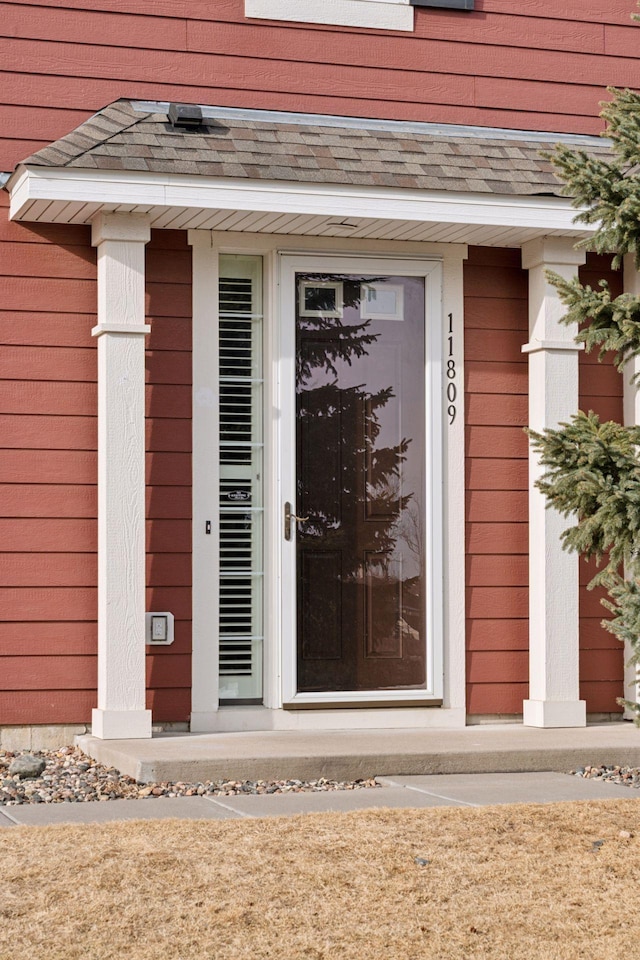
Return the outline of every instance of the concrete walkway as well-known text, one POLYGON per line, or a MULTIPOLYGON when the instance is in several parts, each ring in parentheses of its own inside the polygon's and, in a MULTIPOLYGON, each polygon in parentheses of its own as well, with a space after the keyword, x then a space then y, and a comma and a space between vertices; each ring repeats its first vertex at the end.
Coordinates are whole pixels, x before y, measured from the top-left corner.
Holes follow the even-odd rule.
POLYGON ((92 757, 143 782, 266 779, 328 779, 349 780, 400 774, 408 775, 550 771, 565 772, 585 764, 623 764, 640 767, 640 730, 631 722, 616 722, 573 729, 537 729, 514 724, 472 726, 460 729, 437 729, 329 731, 322 732, 274 731, 235 733, 158 735, 149 740, 104 741, 87 735, 77 739, 81 749, 92 757))
POLYGON ((151 820, 174 818, 219 820, 279 816, 323 812, 341 812, 379 808, 420 808, 444 806, 473 807, 509 803, 545 803, 582 800, 598 800, 619 798, 640 800, 640 791, 625 786, 549 772, 543 773, 400 776, 380 778, 380 788, 339 791, 222 797, 186 797, 57 804, 26 804, 0 808, 0 827, 45 825, 67 823, 78 824, 140 819, 151 820))
POLYGON ((78 738, 79 746, 94 758, 142 781, 177 781, 285 779, 378 779, 379 788, 338 791, 221 797, 185 797, 56 804, 26 804, 0 808, 0 827, 65 823, 101 823, 115 820, 180 818, 189 819, 231 819, 382 808, 420 808, 438 806, 470 807, 504 803, 533 802, 537 803, 614 798, 640 799, 640 789, 569 776, 567 771, 586 764, 616 764, 640 767, 640 730, 630 723, 610 723, 579 729, 540 730, 516 725, 487 725, 454 730, 395 730, 304 732, 262 732, 196 735, 161 735, 149 740, 102 741, 89 736, 78 738))

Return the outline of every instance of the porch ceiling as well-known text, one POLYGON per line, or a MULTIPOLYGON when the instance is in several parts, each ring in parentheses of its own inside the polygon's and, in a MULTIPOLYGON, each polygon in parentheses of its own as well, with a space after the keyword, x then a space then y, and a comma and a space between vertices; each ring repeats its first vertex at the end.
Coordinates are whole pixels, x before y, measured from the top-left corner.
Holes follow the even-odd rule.
POLYGON ((541 151, 560 139, 600 155, 608 149, 601 139, 479 128, 286 114, 203 107, 204 125, 195 131, 174 127, 167 120, 168 104, 122 100, 110 105, 69 134, 25 160, 8 181, 13 220, 87 224, 102 210, 147 215, 152 227, 163 229, 211 229, 236 232, 409 241, 456 242, 499 246, 517 245, 540 236, 579 237, 590 231, 573 223, 575 212, 541 151))

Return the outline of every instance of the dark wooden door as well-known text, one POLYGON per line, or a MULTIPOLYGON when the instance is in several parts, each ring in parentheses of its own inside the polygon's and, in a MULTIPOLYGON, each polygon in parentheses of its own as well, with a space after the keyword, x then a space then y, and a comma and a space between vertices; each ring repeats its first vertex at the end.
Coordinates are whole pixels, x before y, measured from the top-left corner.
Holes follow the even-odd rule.
POLYGON ((425 682, 425 393, 424 278, 298 274, 297 278, 296 355, 297 435, 297 514, 308 519, 297 522, 297 663, 299 692, 383 690, 421 688, 425 682))

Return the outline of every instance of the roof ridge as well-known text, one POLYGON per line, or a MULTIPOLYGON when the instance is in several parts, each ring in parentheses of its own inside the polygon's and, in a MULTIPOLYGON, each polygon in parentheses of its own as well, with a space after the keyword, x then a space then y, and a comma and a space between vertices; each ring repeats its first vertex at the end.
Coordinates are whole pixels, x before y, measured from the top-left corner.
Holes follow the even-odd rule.
MULTIPOLYGON (((330 115, 230 107, 202 104, 198 104, 203 113, 203 119, 235 119, 266 123, 270 122, 329 127, 399 131, 429 135, 456 135, 463 138, 525 140, 529 142, 582 144, 593 146, 597 143, 608 143, 607 138, 597 134, 576 134, 539 131, 518 130, 514 128, 484 127, 475 125, 451 124, 430 121, 392 120, 388 119, 330 115)), ((133 110, 148 114, 166 114, 170 101, 132 100, 128 101, 133 110)))

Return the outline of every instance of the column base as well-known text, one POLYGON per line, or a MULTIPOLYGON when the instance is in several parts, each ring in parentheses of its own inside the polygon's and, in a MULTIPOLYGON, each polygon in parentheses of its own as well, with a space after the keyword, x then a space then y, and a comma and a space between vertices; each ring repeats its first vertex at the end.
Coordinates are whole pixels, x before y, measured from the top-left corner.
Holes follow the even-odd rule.
POLYGON ((107 740, 120 739, 149 739, 152 735, 152 715, 150 710, 114 710, 92 709, 92 735, 98 738, 107 740))
POLYGON ((523 704, 523 725, 542 728, 586 727, 586 701, 581 700, 571 701, 559 701, 525 700, 523 704))

